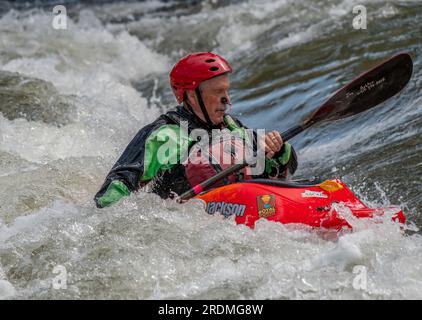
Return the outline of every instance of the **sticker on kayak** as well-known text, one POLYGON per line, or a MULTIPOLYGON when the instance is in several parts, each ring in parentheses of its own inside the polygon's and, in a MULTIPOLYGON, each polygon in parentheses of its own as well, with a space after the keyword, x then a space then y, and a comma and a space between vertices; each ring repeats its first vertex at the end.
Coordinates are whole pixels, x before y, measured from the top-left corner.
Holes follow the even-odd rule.
POLYGON ((322 192, 313 191, 309 190, 305 190, 301 195, 303 196, 301 197, 310 197, 325 198, 329 198, 327 197, 329 196, 322 192))
POLYGON ((273 194, 268 194, 270 195, 265 195, 257 196, 258 213, 259 217, 269 217, 275 214, 276 211, 275 206, 276 206, 275 197, 273 194))
POLYGON ((209 202, 206 207, 206 212, 210 214, 214 214, 215 212, 219 212, 225 216, 226 217, 231 216, 229 215, 243 216, 246 209, 246 205, 234 203, 226 202, 209 202))

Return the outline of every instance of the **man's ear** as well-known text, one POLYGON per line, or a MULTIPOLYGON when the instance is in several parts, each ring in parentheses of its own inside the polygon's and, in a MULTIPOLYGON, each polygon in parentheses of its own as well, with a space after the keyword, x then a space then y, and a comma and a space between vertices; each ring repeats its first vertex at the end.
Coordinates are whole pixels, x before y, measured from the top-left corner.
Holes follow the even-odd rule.
POLYGON ((195 94, 193 90, 189 90, 187 91, 186 91, 188 102, 193 106, 197 105, 196 104, 196 98, 195 94))

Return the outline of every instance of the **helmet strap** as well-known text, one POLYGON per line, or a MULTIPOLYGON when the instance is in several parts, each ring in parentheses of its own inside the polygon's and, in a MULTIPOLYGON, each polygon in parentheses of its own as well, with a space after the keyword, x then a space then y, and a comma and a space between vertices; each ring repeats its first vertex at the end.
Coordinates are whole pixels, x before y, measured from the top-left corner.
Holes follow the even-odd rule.
POLYGON ((192 114, 196 116, 196 115, 191 104, 189 103, 186 93, 184 95, 184 103, 186 104, 187 108, 192 114))
POLYGON ((211 120, 207 111, 204 103, 202 97, 201 93, 199 89, 199 87, 198 86, 195 90, 195 91, 197 98, 199 104, 202 112, 207 123, 210 127, 213 127, 214 125, 211 120))

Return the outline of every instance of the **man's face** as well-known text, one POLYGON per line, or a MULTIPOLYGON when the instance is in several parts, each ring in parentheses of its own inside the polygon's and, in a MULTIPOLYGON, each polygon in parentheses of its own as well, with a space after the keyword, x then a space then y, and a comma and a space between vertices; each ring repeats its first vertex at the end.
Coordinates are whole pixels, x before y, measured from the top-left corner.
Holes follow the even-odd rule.
MULTIPOLYGON (((209 116, 213 124, 219 124, 223 122, 223 118, 225 114, 226 108, 226 104, 222 102, 224 97, 228 101, 230 101, 228 92, 230 87, 229 78, 227 74, 225 74, 205 81, 201 83, 200 87, 201 95, 203 100, 209 116)), ((205 121, 205 119, 202 115, 202 112, 199 106, 196 96, 192 91, 192 95, 194 95, 196 108, 194 108, 195 112, 205 121)))

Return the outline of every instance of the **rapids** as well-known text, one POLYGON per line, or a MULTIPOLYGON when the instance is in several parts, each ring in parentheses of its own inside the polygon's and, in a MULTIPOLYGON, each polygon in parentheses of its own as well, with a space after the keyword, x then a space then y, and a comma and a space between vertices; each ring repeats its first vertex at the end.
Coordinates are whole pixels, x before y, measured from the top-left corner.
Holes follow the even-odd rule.
POLYGON ((340 0, 174 1, 103 1, 99 4, 65 1, 68 17, 66 30, 52 29, 52 1, 38 1, 36 6, 22 1, 1 1, 0 6, 0 299, 167 299, 171 298, 240 299, 422 299, 422 196, 422 32, 422 1, 340 0), (231 98, 234 112, 249 127, 285 130, 305 116, 332 93, 355 76, 384 59, 400 51, 410 51, 414 60, 414 72, 410 83, 401 93, 375 109, 345 120, 312 128, 291 140, 299 155, 298 178, 314 176, 341 178, 369 206, 400 205, 409 219, 404 229, 386 219, 382 224, 351 221, 356 230, 332 240, 302 226, 286 226, 261 220, 254 230, 236 225, 232 220, 206 214, 196 201, 181 205, 141 191, 110 208, 97 209, 92 200, 109 169, 138 130, 175 104, 168 83, 168 72, 177 59, 189 51, 212 51, 224 55, 233 65, 231 98), (353 7, 358 4, 366 5, 368 22, 366 31, 352 29, 353 7), (356 278, 363 269, 365 273, 365 286, 356 288, 356 278), (58 276, 66 276, 66 288, 54 287, 58 276))

